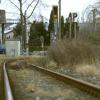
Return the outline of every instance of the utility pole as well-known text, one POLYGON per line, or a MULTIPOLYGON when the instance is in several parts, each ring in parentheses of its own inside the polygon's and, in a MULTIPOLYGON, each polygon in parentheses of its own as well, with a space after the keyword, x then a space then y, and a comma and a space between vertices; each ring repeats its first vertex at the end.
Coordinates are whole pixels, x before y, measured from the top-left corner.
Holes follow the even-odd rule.
POLYGON ((5 10, 0 10, 0 23, 2 26, 2 45, 4 42, 4 25, 6 22, 6 17, 5 10))
POLYGON ((2 44, 4 44, 4 23, 2 23, 2 44))
POLYGON ((72 24, 74 24, 74 37, 76 40, 76 25, 75 18, 77 17, 77 13, 70 13, 69 16, 69 37, 71 41, 72 37, 72 24))
POLYGON ((96 28, 96 9, 91 10, 93 11, 93 32, 95 32, 96 28))
POLYGON ((69 37, 71 41, 72 35, 72 13, 70 13, 69 16, 69 37))
POLYGON ((28 44, 29 39, 28 28, 28 21, 26 17, 26 13, 25 12, 24 19, 24 25, 25 37, 25 41, 26 39, 25 43, 25 47, 27 55, 29 54, 29 50, 28 46, 29 42, 28 44))
POLYGON ((77 25, 76 27, 77 23, 75 20, 76 16, 77 18, 77 13, 73 13, 73 17, 74 29, 74 37, 76 41, 77 36, 76 31, 76 29, 77 25))
POLYGON ((59 0, 59 33, 58 38, 61 39, 61 0, 59 0))
POLYGON ((54 30, 53 39, 53 43, 56 43, 57 38, 59 37, 58 32, 58 6, 53 6, 53 14, 54 26, 54 30))
POLYGON ((76 36, 77 38, 76 33, 76 22, 74 22, 74 36, 76 41, 76 36))

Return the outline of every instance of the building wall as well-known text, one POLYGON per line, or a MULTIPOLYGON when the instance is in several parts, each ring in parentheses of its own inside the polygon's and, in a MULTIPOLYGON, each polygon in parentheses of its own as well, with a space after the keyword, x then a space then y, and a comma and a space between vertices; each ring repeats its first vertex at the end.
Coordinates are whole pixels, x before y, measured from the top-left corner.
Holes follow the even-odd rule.
POLYGON ((2 42, 2 27, 0 23, 0 45, 2 42))
POLYGON ((4 30, 5 35, 5 39, 13 39, 14 37, 13 29, 16 25, 17 24, 13 24, 11 25, 7 25, 9 26, 5 27, 5 32, 4 30))
POLYGON ((13 39, 14 34, 12 30, 11 32, 5 34, 5 38, 8 39, 13 39))
POLYGON ((18 40, 10 40, 12 39, 8 40, 5 42, 6 46, 6 55, 9 56, 20 56, 20 41, 18 40))

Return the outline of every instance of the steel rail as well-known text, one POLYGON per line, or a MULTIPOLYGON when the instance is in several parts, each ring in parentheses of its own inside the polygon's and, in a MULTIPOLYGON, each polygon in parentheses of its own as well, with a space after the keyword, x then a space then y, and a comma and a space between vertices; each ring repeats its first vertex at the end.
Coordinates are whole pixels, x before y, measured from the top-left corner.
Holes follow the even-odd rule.
POLYGON ((78 88, 90 94, 99 98, 100 98, 100 86, 98 86, 88 82, 74 78, 70 76, 66 75, 56 72, 50 70, 42 67, 31 64, 28 65, 34 66, 35 69, 43 72, 55 78, 64 82, 68 84, 68 83, 73 85, 78 88))
POLYGON ((5 64, 4 62, 3 70, 4 82, 4 94, 5 98, 4 96, 5 100, 14 100, 14 99, 11 88, 10 84, 7 73, 5 65, 5 64))

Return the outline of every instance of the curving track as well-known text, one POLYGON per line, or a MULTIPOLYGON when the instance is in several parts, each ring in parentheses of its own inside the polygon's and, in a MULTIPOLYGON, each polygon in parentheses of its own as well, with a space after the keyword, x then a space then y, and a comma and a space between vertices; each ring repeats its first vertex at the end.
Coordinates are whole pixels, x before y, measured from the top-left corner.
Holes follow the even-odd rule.
POLYGON ((42 68, 43 67, 36 66, 32 64, 29 64, 32 66, 36 69, 46 73, 47 74, 60 80, 66 83, 67 83, 71 84, 84 91, 99 98, 100 98, 100 86, 97 86, 95 85, 81 80, 73 78, 73 77, 66 75, 56 72, 52 71, 48 69, 42 68))
MULTIPOLYGON (((18 81, 17 81, 13 81, 17 84, 14 85, 19 87, 18 88, 21 90, 19 91, 19 90, 15 90, 15 91, 13 94, 12 91, 10 84, 12 82, 9 82, 9 78, 7 74, 7 71, 4 63, 3 70, 3 77, 4 95, 3 99, 4 98, 3 100, 23 100, 21 99, 28 100, 27 98, 25 99, 24 98, 23 95, 21 98, 19 97, 15 99, 16 91, 20 93, 21 93, 22 90, 20 89, 22 88, 24 89, 25 88, 24 83, 27 82, 25 83, 30 84, 32 79, 30 77, 33 75, 33 76, 37 76, 35 75, 33 74, 36 74, 40 76, 38 77, 41 79, 35 80, 32 81, 38 81, 37 83, 35 82, 35 84, 39 85, 37 84, 41 85, 42 88, 42 84, 44 85, 45 83, 45 88, 44 86, 45 90, 46 90, 50 84, 50 86, 49 90, 51 88, 51 84, 55 84, 54 86, 52 85, 52 90, 53 90, 54 92, 57 87, 58 89, 62 83, 60 82, 62 81, 64 82, 64 87, 63 89, 61 85, 61 88, 57 90, 60 90, 62 88, 64 91, 65 86, 67 89, 63 92, 67 92, 68 91, 68 87, 66 87, 65 84, 70 84, 75 86, 73 87, 76 87, 82 90, 82 91, 86 91, 83 93, 87 92, 87 93, 92 95, 96 97, 98 99, 92 99, 95 100, 99 100, 100 96, 100 87, 86 82, 78 80, 79 79, 72 78, 72 77, 57 73, 58 72, 54 72, 50 70, 48 70, 44 68, 37 66, 36 66, 32 64, 27 64, 30 66, 31 70, 27 69, 26 70, 29 70, 29 73, 28 73, 26 77, 25 76, 25 75, 23 76, 25 77, 24 79, 25 80, 20 80, 19 81, 19 77, 21 79, 21 75, 20 77, 18 76, 19 72, 15 71, 14 72, 12 75, 13 70, 9 71, 8 69, 8 73, 11 75, 9 75, 12 81, 16 76, 16 80, 17 80, 18 77, 18 81), (51 77, 53 77, 57 79, 58 80, 51 79, 51 77), (25 81, 26 78, 27 79, 29 79, 30 78, 30 81, 25 81), (23 87, 22 84, 19 84, 18 82, 22 83, 23 81, 23 87), (40 71, 42 73, 43 73, 43 75, 41 74, 39 75, 40 71), (55 86, 60 83, 60 85, 58 85, 58 87, 55 86), (35 71, 33 72, 31 71, 33 70, 35 69, 35 71), (49 83, 47 82, 50 82, 52 82, 51 83, 49 83), (30 73, 34 73, 32 74, 30 74, 30 73), (28 75, 28 74, 29 74, 29 78, 28 75), (61 81, 56 81, 59 80, 61 81), (39 82, 42 81, 41 83, 39 82), (47 87, 46 86, 47 85, 48 85, 47 87), (55 88, 54 90, 53 89, 54 88, 55 88), (13 95, 14 93, 14 97, 13 95), (44 78, 45 77, 47 78, 44 78)), ((27 91, 23 91, 23 92, 27 92, 27 96, 29 96, 30 99, 29 100, 58 100, 58 99, 60 100, 70 100, 68 99, 59 99, 60 98, 56 99, 58 98, 54 99, 39 99, 38 95, 37 94, 39 93, 37 89, 36 92, 37 93, 31 94, 31 96, 32 94, 31 99, 27 91), (33 98, 35 99, 32 99, 33 98)), ((33 92, 36 90, 32 89, 31 92, 33 92)), ((87 99, 81 99, 84 100, 89 100, 87 99)), ((43 94, 40 95, 41 98, 41 95, 45 95, 43 94)), ((24 71, 24 73, 25 73, 25 69, 24 71)), ((23 71, 21 72, 22 74, 23 72, 23 71)), ((14 86, 13 88, 15 88, 14 86)), ((65 95, 67 95, 66 93, 65 95)), ((76 98, 75 100, 77 100, 76 98)), ((79 100, 81 100, 80 98, 79 100)), ((20 94, 19 95, 21 96, 20 94)))
POLYGON ((13 92, 12 92, 10 83, 7 72, 6 67, 4 62, 3 69, 3 74, 4 86, 4 99, 7 100, 14 100, 13 92))

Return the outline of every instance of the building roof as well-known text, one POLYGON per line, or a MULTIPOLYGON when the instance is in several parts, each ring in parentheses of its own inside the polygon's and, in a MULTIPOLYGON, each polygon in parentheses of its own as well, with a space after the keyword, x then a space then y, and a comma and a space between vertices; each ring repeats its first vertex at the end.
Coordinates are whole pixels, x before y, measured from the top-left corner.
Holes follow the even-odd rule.
POLYGON ((6 41, 20 41, 20 39, 14 39, 16 38, 12 39, 6 39, 6 41))
POLYGON ((17 24, 12 24, 14 25, 11 25, 5 28, 5 29, 4 33, 6 34, 12 32, 13 32, 13 30, 16 25, 17 24))

